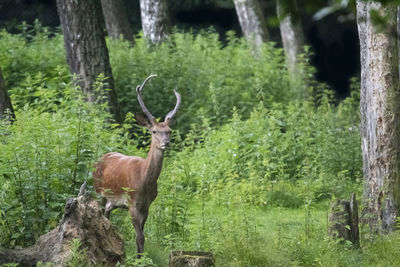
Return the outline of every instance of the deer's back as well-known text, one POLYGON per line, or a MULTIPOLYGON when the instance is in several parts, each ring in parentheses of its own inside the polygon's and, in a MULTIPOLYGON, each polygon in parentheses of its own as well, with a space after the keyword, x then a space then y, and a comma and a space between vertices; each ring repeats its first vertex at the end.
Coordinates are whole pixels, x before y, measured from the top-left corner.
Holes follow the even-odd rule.
POLYGON ((126 188, 135 190, 136 184, 141 183, 138 179, 141 175, 142 169, 141 165, 144 160, 142 158, 134 156, 128 156, 115 152, 111 152, 102 156, 96 164, 95 162, 95 170, 93 174, 94 182, 94 186, 97 193, 120 195, 126 192, 126 188))

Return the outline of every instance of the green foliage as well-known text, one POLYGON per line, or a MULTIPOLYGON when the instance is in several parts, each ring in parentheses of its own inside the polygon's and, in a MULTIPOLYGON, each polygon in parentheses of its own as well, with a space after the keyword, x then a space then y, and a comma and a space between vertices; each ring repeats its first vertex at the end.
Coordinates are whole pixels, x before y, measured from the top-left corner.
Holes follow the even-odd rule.
MULTIPOLYGON (((204 186, 211 186, 210 190, 218 190, 229 185, 236 189, 230 192, 236 196, 238 190, 243 194, 244 200, 257 205, 273 204, 285 206, 297 206, 301 204, 302 194, 299 184, 306 180, 312 181, 312 191, 316 193, 318 198, 328 198, 332 195, 339 197, 345 196, 349 190, 355 190, 350 186, 353 182, 358 182, 361 176, 361 157, 359 136, 357 122, 357 116, 353 114, 352 100, 349 99, 337 107, 333 107, 328 100, 324 100, 320 107, 315 108, 313 104, 305 101, 301 102, 291 102, 285 105, 277 104, 271 108, 267 108, 261 103, 251 114, 249 119, 241 120, 235 109, 229 123, 217 130, 210 130, 203 139, 203 143, 196 145, 194 151, 190 146, 176 155, 172 164, 173 178, 182 181, 182 186, 194 191, 201 191, 204 186), (269 199, 279 199, 283 201, 287 197, 289 202, 298 203, 267 203, 269 199), (294 193, 301 197, 289 196, 294 193)), ((164 174, 169 174, 169 166, 164 174)))
POLYGON ((229 118, 232 107, 236 105, 241 114, 248 115, 262 93, 265 102, 282 101, 289 97, 289 82, 282 50, 276 48, 271 44, 266 44, 263 48, 263 52, 260 58, 254 57, 246 42, 235 37, 232 33, 228 33, 229 43, 223 48, 216 33, 203 33, 196 36, 191 34, 175 32, 168 41, 153 49, 148 48, 144 38, 137 39, 135 47, 129 47, 129 43, 117 42, 110 42, 110 56, 120 100, 125 112, 132 111, 137 106, 134 88, 140 83, 151 73, 158 73, 158 78, 151 81, 146 87, 145 102, 154 115, 162 117, 174 106, 175 98, 171 89, 176 88, 181 94, 183 100, 181 110, 176 119, 180 129, 187 129, 191 123, 197 122, 204 113, 215 124, 221 124, 229 118))
POLYGON ((8 263, 0 265, 2 267, 17 267, 20 265, 17 263, 8 263))
POLYGON ((88 261, 86 254, 88 252, 83 248, 82 247, 81 241, 78 239, 73 239, 71 243, 71 256, 66 265, 66 266, 70 267, 81 266, 89 266, 93 265, 88 261))
MULTIPOLYGON (((0 208, 0 246, 13 248, 32 244, 38 236, 55 227, 58 222, 67 198, 76 195, 82 182, 91 179, 92 165, 104 152, 117 151, 130 155, 144 156, 149 143, 149 133, 137 126, 133 112, 139 111, 134 88, 153 72, 160 76, 146 85, 145 102, 155 116, 164 116, 176 103, 171 89, 176 88, 182 95, 182 108, 176 116, 172 147, 167 153, 163 171, 159 179, 158 197, 152 205, 145 228, 146 254, 140 260, 136 259, 135 233, 126 210, 114 210, 111 220, 124 239, 127 258, 121 266, 166 266, 169 250, 208 250, 214 253, 218 266, 282 266, 299 265, 350 266, 383 264, 376 260, 378 254, 390 266, 400 261, 397 245, 400 241, 397 234, 377 240, 362 239, 363 250, 357 250, 326 237, 327 213, 330 200, 347 197, 354 191, 360 195, 362 178, 358 112, 359 86, 355 79, 352 84, 352 95, 339 103, 325 87, 313 79, 314 71, 308 62, 308 54, 302 55, 299 66, 302 81, 290 81, 281 49, 275 48, 273 44, 266 44, 259 58, 254 57, 246 42, 229 33, 227 45, 223 46, 214 32, 207 32, 197 35, 175 32, 167 42, 159 46, 148 47, 142 37, 138 38, 134 47, 123 41, 109 42, 112 65, 118 93, 126 116, 125 124, 118 127, 113 125, 102 95, 93 103, 87 103, 75 82, 67 73, 62 37, 58 34, 50 34, 37 24, 32 28, 24 24, 21 35, 0 32, 0 60, 16 111, 17 119, 15 123, 0 122, 0 208)), ((75 242, 75 253, 70 265, 83 265, 84 253, 75 242)), ((101 92, 102 76, 95 87, 101 92)))
POLYGON ((17 35, 10 34, 3 30, 0 31, 0 57, 1 67, 6 81, 6 85, 11 92, 14 87, 27 87, 21 84, 28 77, 35 77, 39 72, 45 75, 48 79, 58 77, 60 72, 65 76, 68 70, 65 57, 65 50, 63 44, 63 36, 59 34, 50 33, 47 28, 42 27, 37 20, 34 26, 23 24, 21 27, 21 34, 17 35))
MULTIPOLYGON (((175 32, 167 41, 156 48, 148 47, 144 37, 137 38, 135 47, 121 40, 108 43, 111 63, 116 84, 116 88, 124 113, 141 111, 136 99, 135 89, 150 73, 157 73, 159 77, 146 84, 145 103, 155 116, 163 117, 174 107, 175 99, 172 89, 176 88, 181 94, 183 99, 181 110, 175 121, 184 132, 189 129, 191 123, 198 122, 202 115, 206 115, 214 125, 219 125, 229 119, 232 107, 236 106, 240 114, 247 118, 255 105, 261 100, 266 103, 281 102, 290 98, 292 92, 289 85, 289 81, 282 49, 276 47, 272 44, 265 44, 263 51, 258 58, 253 55, 250 48, 244 40, 239 39, 232 33, 227 34, 228 43, 223 47, 217 34, 211 30, 197 35, 175 32)), ((19 108, 38 100, 38 94, 59 95, 64 83, 68 83, 67 68, 62 38, 61 34, 51 34, 37 22, 33 28, 25 25, 20 35, 12 35, 4 31, 0 32, 0 59, 5 79, 15 105, 19 108)))
MULTIPOLYGON (((219 129, 211 129, 206 117, 199 126, 195 124, 184 142, 186 147, 179 152, 172 154, 159 180, 159 195, 151 208, 149 221, 145 228, 148 239, 169 249, 209 250, 214 252, 220 260, 229 262, 225 266, 256 266, 275 265, 282 261, 288 264, 299 261, 308 265, 310 259, 299 259, 301 252, 292 257, 293 261, 284 258, 288 256, 289 250, 281 251, 271 248, 275 254, 269 256, 262 252, 266 243, 276 238, 285 245, 284 237, 271 237, 257 221, 257 216, 264 216, 262 211, 272 212, 276 207, 300 209, 301 217, 294 223, 289 223, 284 227, 296 227, 300 232, 295 239, 302 243, 315 242, 316 235, 324 235, 324 230, 314 228, 325 228, 323 220, 317 223, 313 215, 325 199, 347 197, 351 192, 360 190, 361 166, 361 153, 356 110, 358 98, 356 93, 337 106, 332 105, 328 94, 321 96, 317 107, 314 102, 297 101, 265 107, 262 102, 255 108, 248 119, 242 119, 235 108, 231 119, 219 129), (204 131, 197 134, 198 126, 204 131)), ((278 236, 288 230, 278 224, 278 236)), ((290 245, 290 249, 299 249, 297 245, 290 245)), ((313 260, 321 255, 309 255, 313 260)), ((308 247, 302 248, 308 252, 308 247)))
MULTIPOLYGON (((127 135, 122 135, 123 128, 114 128, 108 124, 109 118, 105 104, 88 103, 84 102, 80 91, 70 83, 60 87, 57 95, 40 88, 36 91, 37 100, 17 111, 17 120, 14 124, 10 125, 3 122, 0 126, 0 181, 3 187, 0 197, 1 212, 0 217, 0 236, 1 244, 11 247, 28 245, 33 243, 39 235, 51 229, 57 225, 59 219, 67 198, 76 195, 81 184, 90 177, 94 161, 100 157, 104 152, 118 149, 123 152, 133 153, 137 144, 134 140, 127 140, 127 135)), ((32 84, 36 84, 36 80, 31 80, 32 84)))
POLYGON ((125 266, 143 267, 153 267, 158 266, 154 264, 151 258, 148 257, 146 253, 144 253, 140 259, 128 257, 127 261, 125 262, 125 266))

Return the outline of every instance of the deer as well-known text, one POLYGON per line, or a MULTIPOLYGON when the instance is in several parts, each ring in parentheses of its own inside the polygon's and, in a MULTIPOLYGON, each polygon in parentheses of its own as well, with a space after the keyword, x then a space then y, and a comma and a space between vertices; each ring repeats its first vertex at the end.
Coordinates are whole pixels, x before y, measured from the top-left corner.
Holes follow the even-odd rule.
POLYGON ((137 98, 140 106, 146 117, 137 115, 137 121, 140 125, 148 128, 151 132, 151 139, 150 148, 146 158, 142 158, 137 156, 127 156, 117 152, 110 152, 102 156, 95 164, 95 169, 93 173, 94 183, 94 188, 103 198, 103 204, 105 204, 104 215, 109 218, 111 211, 117 208, 122 207, 128 208, 136 234, 137 256, 139 259, 144 251, 144 246, 145 238, 143 233, 144 225, 148 217, 150 204, 155 200, 157 193, 157 181, 160 175, 163 163, 164 153, 169 144, 172 130, 169 126, 172 119, 180 108, 181 100, 180 94, 174 89, 176 100, 175 108, 167 114, 163 122, 157 122, 155 118, 146 107, 142 99, 142 94, 144 86, 149 79, 156 76, 156 73, 146 78, 141 85, 136 86, 137 98))

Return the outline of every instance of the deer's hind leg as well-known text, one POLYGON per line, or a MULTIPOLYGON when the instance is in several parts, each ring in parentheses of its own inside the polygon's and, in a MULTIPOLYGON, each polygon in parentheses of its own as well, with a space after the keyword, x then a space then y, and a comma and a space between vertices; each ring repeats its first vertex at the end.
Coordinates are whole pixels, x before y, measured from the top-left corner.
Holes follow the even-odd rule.
POLYGON ((105 197, 103 196, 101 200, 101 205, 104 206, 104 216, 108 219, 110 215, 113 210, 118 208, 122 208, 127 209, 128 207, 127 197, 122 198, 117 198, 110 196, 105 197))
POLYGON ((108 218, 109 218, 110 214, 113 210, 117 208, 118 207, 111 202, 112 201, 107 200, 105 207, 104 214, 105 217, 108 218))

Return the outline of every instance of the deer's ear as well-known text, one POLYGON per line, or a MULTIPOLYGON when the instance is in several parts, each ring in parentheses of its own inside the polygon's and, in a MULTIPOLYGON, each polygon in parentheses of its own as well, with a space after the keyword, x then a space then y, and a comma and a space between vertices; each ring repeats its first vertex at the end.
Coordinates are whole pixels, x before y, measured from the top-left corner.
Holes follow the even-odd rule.
POLYGON ((140 113, 136 113, 136 120, 138 123, 138 124, 147 128, 150 129, 152 128, 152 125, 148 118, 140 113))

